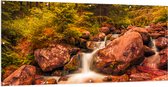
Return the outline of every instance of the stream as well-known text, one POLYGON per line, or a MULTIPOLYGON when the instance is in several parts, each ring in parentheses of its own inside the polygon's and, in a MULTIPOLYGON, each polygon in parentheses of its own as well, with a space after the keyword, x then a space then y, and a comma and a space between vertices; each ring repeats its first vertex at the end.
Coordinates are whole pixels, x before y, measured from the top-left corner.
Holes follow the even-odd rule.
MULTIPOLYGON (((82 59, 82 64, 81 71, 77 73, 66 75, 67 79, 68 80, 62 81, 63 80, 59 81, 58 80, 61 78, 57 76, 44 76, 44 78, 54 78, 58 81, 58 84, 74 84, 78 83, 76 84, 81 83, 96 83, 103 82, 103 78, 108 75, 106 75, 98 73, 95 72, 90 69, 90 66, 92 65, 90 65, 92 61, 92 59, 95 53, 99 50, 104 48, 106 44, 107 40, 108 41, 106 37, 105 36, 104 41, 100 41, 96 42, 96 45, 93 51, 89 53, 83 52, 82 54, 81 61, 82 59)), ((151 37, 151 47, 152 45, 151 49, 155 51, 155 54, 151 56, 148 58, 146 58, 146 61, 150 62, 145 66, 156 67, 156 63, 155 65, 153 62, 157 63, 156 62, 157 60, 158 64, 160 60, 158 59, 161 59, 157 57, 159 56, 157 50, 157 49, 155 45, 155 39, 152 39, 151 37)), ((116 34, 113 34, 113 37, 117 38, 120 35, 116 34)))

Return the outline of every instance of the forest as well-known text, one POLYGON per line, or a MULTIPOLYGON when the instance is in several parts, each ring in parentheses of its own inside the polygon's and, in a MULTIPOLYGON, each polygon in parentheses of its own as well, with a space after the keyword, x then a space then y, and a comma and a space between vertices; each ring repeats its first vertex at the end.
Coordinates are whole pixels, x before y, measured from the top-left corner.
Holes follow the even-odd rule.
MULTIPOLYGON (((155 76, 166 75, 162 73, 167 73, 165 70, 165 60, 167 63, 168 60, 165 59, 167 49, 168 39, 163 38, 167 36, 168 10, 168 6, 147 6, 135 5, 103 4, 88 4, 68 3, 46 2, 38 2, 16 1, 2 1, 2 10, 1 33, 1 60, 2 85, 18 85, 39 84, 43 84, 39 82, 44 78, 39 76, 57 76, 64 77, 60 79, 65 81, 67 75, 74 73, 82 72, 79 68, 84 67, 81 60, 81 52, 90 53, 94 51, 97 46, 97 42, 102 42, 107 39, 105 48, 98 49, 97 55, 93 55, 98 58, 92 58, 91 66, 89 62, 90 69, 96 72, 111 75, 102 80, 114 82, 128 81, 127 79, 131 77, 135 81, 145 80, 156 80, 155 76), (150 56, 158 53, 161 59, 164 56, 163 60, 160 65, 157 62, 157 70, 150 67, 150 64, 146 63, 152 60, 148 59, 150 58, 142 59, 150 56), (121 53, 117 49, 118 45, 115 45, 115 39, 117 44, 121 42, 122 46, 118 48, 121 50, 129 49, 123 52, 124 57, 122 58, 128 57, 127 60, 122 59, 121 56, 117 57, 121 53), (22 78, 21 76, 14 79, 16 72, 19 68, 23 73, 26 73, 29 77, 22 78), (152 41, 151 38, 155 40, 155 45, 159 51, 156 52, 149 49, 153 49, 151 45, 152 41), (140 66, 136 61, 145 61, 144 66, 140 66), (134 74, 135 73, 137 68, 141 70, 138 71, 142 73, 140 75, 138 78, 139 73, 134 74), (111 49, 115 49, 117 53, 111 52, 111 49), (115 35, 119 35, 116 37, 122 39, 117 41, 115 35), (143 58, 141 58, 142 56, 139 52, 143 51, 143 58), (39 74, 31 78, 34 73, 39 74), (39 78, 33 82, 32 82, 34 78, 39 78), (151 78, 149 79, 147 78, 150 77, 148 72, 150 72, 151 78), (100 60, 101 58, 103 62, 97 61, 95 60, 100 60), (7 80, 13 78, 12 82, 7 80), (18 79, 24 81, 16 82, 18 79), (125 75, 126 72, 129 72, 129 74, 125 75), (129 60, 129 64, 125 62, 129 60), (29 80, 25 82, 25 78, 29 80), (142 38, 142 45, 141 43, 141 39, 138 38, 142 38), (133 72, 134 75, 129 75, 133 72), (113 59, 112 53, 115 57, 113 59), (150 69, 146 68, 147 65, 150 69), (24 69, 29 73, 27 74, 24 69), (105 58, 109 58, 107 61, 105 58), (35 65, 36 69, 33 69, 35 65), (14 72, 15 70, 15 74, 11 74, 14 72), (128 47, 130 46, 130 50, 128 47), (133 47, 135 46, 139 48, 133 47), (136 62, 135 64, 132 62, 136 62), (44 62, 45 64, 41 63, 44 62), (129 67, 122 67, 127 66, 129 67), (98 67, 95 69, 93 68, 98 67)), ((48 79, 48 83, 55 84, 60 82, 58 81, 53 82, 53 79, 48 79)), ((93 79, 84 82, 97 82, 93 79)))

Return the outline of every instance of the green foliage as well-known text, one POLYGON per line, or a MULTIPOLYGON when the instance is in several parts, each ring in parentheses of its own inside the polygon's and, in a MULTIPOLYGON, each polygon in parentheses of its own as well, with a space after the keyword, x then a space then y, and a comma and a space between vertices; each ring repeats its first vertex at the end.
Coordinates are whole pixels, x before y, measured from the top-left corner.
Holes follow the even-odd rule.
POLYGON ((163 7, 155 6, 151 7, 153 6, 133 6, 129 11, 130 16, 129 16, 131 20, 131 24, 137 26, 142 26, 140 27, 146 26, 152 23, 165 22, 167 21, 167 7, 163 7))
POLYGON ((64 31, 64 33, 65 37, 69 38, 70 37, 79 38, 82 34, 83 33, 79 31, 82 30, 76 27, 70 27, 68 28, 64 31))
POLYGON ((109 20, 115 25, 117 26, 115 27, 119 27, 123 26, 127 27, 130 23, 130 20, 128 16, 129 14, 128 15, 128 10, 129 6, 123 5, 112 5, 111 8, 112 10, 110 12, 110 16, 108 17, 112 18, 109 20))
POLYGON ((2 67, 5 67, 10 65, 14 65, 19 66, 23 64, 30 64, 32 61, 29 59, 25 57, 21 57, 16 51, 13 51, 13 48, 9 47, 9 44, 3 41, 4 44, 0 45, 2 46, 2 56, 1 54, 2 67))

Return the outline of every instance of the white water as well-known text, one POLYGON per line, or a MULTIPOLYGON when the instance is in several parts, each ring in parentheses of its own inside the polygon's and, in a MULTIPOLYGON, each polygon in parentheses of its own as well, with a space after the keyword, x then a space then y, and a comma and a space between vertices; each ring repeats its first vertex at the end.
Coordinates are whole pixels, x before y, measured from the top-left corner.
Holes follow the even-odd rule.
POLYGON ((106 43, 106 36, 105 39, 103 42, 97 42, 98 47, 94 49, 95 50, 91 53, 83 53, 82 60, 82 72, 85 73, 90 72, 90 64, 93 57, 96 52, 100 49, 104 48, 106 43))
POLYGON ((156 46, 155 43, 155 39, 151 39, 153 44, 152 49, 153 50, 156 52, 158 51, 156 46))
POLYGON ((120 34, 112 34, 112 37, 116 38, 119 37, 120 34))
POLYGON ((154 50, 155 54, 145 59, 145 60, 148 62, 144 65, 149 67, 152 68, 157 68, 157 67, 160 62, 160 58, 157 48, 155 44, 155 39, 151 39, 152 41, 153 46, 152 44, 152 50, 154 50))
POLYGON ((104 77, 103 75, 99 74, 96 73, 90 70, 90 64, 93 57, 96 52, 100 49, 104 48, 106 43, 106 36, 104 40, 105 41, 97 42, 98 47, 94 49, 94 51, 90 53, 83 53, 82 60, 82 72, 77 74, 73 74, 69 75, 71 77, 67 79, 69 80, 67 81, 64 82, 64 81, 58 83, 62 83, 66 84, 69 83, 67 84, 74 83, 83 83, 87 82, 85 83, 92 82, 102 82, 102 80, 104 77))

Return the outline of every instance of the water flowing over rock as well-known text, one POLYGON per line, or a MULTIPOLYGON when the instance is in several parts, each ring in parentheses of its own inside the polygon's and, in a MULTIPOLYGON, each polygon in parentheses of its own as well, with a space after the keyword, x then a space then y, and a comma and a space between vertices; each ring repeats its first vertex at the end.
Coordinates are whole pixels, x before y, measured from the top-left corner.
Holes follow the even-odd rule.
POLYGON ((155 53, 155 51, 150 48, 146 46, 144 46, 144 56, 148 57, 154 55, 155 53))
POLYGON ((155 54, 155 55, 145 58, 145 59, 142 63, 142 65, 150 68, 157 69, 159 68, 160 61, 160 57, 158 53, 155 54))
POLYGON ((160 49, 164 49, 164 48, 168 47, 168 38, 164 37, 159 37, 159 38, 155 40, 156 46, 156 47, 160 49))
POLYGON ((130 66, 134 63, 134 64, 137 63, 138 60, 143 60, 143 43, 141 35, 137 32, 131 31, 133 32, 128 31, 130 32, 127 32, 122 36, 114 40, 108 45, 103 49, 99 50, 93 61, 93 66, 96 71, 109 74, 118 74, 122 73, 130 66))
POLYGON ((62 45, 58 44, 56 45, 54 46, 56 47, 50 47, 41 49, 37 49, 34 54, 35 55, 35 59, 43 71, 51 71, 56 68, 64 66, 70 59, 70 54, 68 49, 66 49, 68 48, 62 45))
POLYGON ((86 45, 87 47, 87 49, 93 50, 98 47, 97 46, 97 45, 96 41, 87 41, 86 45))
POLYGON ((24 65, 22 66, 10 75, 3 81, 2 85, 31 85, 34 79, 34 77, 36 73, 36 68, 34 66, 28 65, 24 65))

